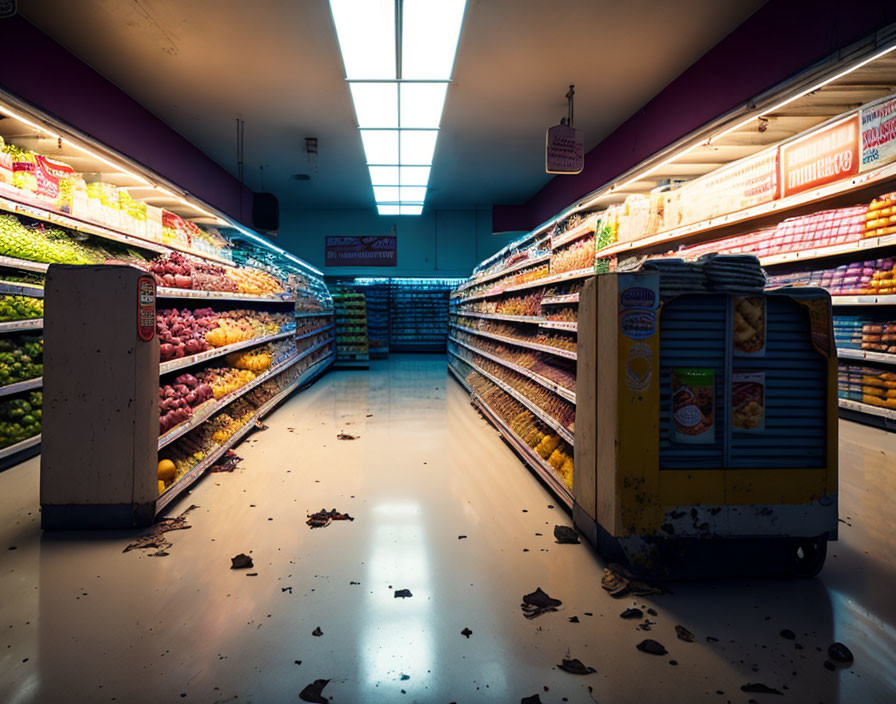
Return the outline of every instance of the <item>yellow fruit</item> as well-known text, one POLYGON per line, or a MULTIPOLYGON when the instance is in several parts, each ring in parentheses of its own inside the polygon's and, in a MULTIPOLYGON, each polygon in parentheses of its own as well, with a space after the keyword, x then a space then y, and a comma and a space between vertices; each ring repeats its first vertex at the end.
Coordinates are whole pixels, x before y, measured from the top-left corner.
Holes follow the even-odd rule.
POLYGON ((158 490, 159 494, 161 494, 165 491, 166 485, 165 487, 165 482, 161 480, 157 481, 158 490))
POLYGON ((157 478, 161 481, 165 482, 166 484, 174 480, 176 476, 176 466, 171 460, 163 459, 158 463, 157 474, 157 478))

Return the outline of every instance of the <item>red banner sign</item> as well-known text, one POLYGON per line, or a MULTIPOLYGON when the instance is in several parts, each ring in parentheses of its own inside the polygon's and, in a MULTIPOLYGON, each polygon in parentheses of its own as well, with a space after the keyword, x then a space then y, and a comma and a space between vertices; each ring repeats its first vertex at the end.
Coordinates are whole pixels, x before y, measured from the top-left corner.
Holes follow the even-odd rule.
POLYGON ((326 241, 326 267, 360 267, 381 266, 385 267, 396 266, 397 262, 397 238, 393 236, 371 236, 367 237, 347 236, 327 236, 326 241))
POLYGON ((836 181, 857 174, 860 166, 859 125, 858 112, 846 118, 780 147, 781 189, 782 197, 810 190, 836 181))

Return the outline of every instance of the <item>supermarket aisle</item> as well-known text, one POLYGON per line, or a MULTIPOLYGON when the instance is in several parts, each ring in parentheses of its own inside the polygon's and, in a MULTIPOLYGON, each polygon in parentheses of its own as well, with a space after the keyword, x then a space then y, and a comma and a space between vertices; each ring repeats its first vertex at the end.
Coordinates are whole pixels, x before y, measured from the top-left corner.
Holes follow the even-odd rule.
POLYGON ((842 533, 819 580, 677 583, 670 594, 634 601, 658 611, 649 635, 618 616, 633 600, 612 600, 599 586, 603 563, 585 546, 555 545, 551 534, 554 523, 570 524, 568 517, 469 405, 463 389, 447 376, 443 356, 394 356, 364 372, 333 372, 269 417, 269 428, 238 448, 245 461, 234 474, 209 474, 171 513, 175 515, 194 503, 190 530, 168 533, 173 544, 164 558, 122 551, 133 534, 40 535, 37 516, 38 476, 36 460, 0 475, 0 509, 4 518, 0 556, 0 702, 294 702, 304 686, 319 678, 331 679, 323 693, 338 702, 514 702, 539 692, 542 702, 591 702, 599 702, 764 701, 770 697, 739 691, 749 681, 784 690, 791 702, 884 702, 896 698, 896 607, 891 593, 896 577, 893 492, 887 490, 896 446, 894 436, 843 423, 842 533), (539 586, 564 602, 563 610, 528 621, 520 614, 520 597, 539 586), (846 642, 857 658, 854 667, 833 673, 823 669, 823 649, 834 639, 846 642), (312 531, 305 524, 306 513, 323 507, 348 511, 355 519, 312 531), (564 657, 578 658, 598 672, 577 677, 555 668, 564 657), (638 652, 634 645, 646 637, 657 639, 670 651, 664 658, 638 652), (231 556, 251 551, 257 576, 229 569, 231 556), (676 640, 674 626, 680 623, 698 635, 695 644, 676 640), (797 633, 796 643, 778 636, 785 627, 797 633), (393 591, 407 588, 414 596, 397 600, 393 591), (356 440, 337 440, 339 431, 359 436, 356 440))

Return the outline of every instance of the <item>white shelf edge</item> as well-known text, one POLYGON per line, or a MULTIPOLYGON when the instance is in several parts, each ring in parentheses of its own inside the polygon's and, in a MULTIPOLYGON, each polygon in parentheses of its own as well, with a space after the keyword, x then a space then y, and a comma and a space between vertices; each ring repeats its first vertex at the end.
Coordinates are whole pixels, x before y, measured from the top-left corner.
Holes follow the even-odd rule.
POLYGON ((491 319, 528 324, 539 324, 542 320, 541 316, 523 316, 483 313, 456 311, 453 313, 459 316, 476 318, 491 319))
POLYGON ((4 459, 24 450, 28 449, 41 443, 41 434, 38 435, 31 437, 2 449, 0 449, 0 460, 4 459))
POLYGON ((27 297, 44 298, 44 290, 42 287, 34 286, 22 283, 0 280, 0 294, 29 296, 27 297))
POLYGON ((542 263, 550 260, 551 252, 546 253, 530 259, 524 260, 502 270, 482 277, 477 280, 469 280, 456 288, 454 293, 459 293, 472 287, 514 272, 527 267, 542 263))
POLYGON ((14 321, 0 322, 0 333, 4 333, 20 331, 35 330, 43 329, 43 318, 36 318, 34 319, 30 319, 14 321))
POLYGON ((539 324, 539 328, 563 330, 573 332, 577 332, 577 323, 565 321, 556 321, 544 320, 539 324))
POLYGON ((176 370, 191 366, 243 349, 263 344, 270 341, 289 337, 293 331, 286 331, 225 346, 205 351, 189 357, 185 357, 160 363, 160 375, 166 374, 176 370))
POLYGON ((838 358, 848 359, 870 361, 889 364, 896 364, 896 354, 883 353, 865 350, 859 350, 847 348, 838 348, 838 358))
POLYGON ((870 404, 839 398, 838 400, 840 408, 882 417, 892 420, 896 420, 896 410, 880 407, 870 404))
POLYGON ((492 338, 505 343, 536 350, 573 360, 577 360, 577 353, 537 343, 532 343, 496 334, 456 325, 449 324, 449 327, 453 327, 461 331, 480 336, 492 338))
POLYGON ((555 240, 552 236, 551 243, 552 251, 571 243, 582 238, 596 233, 596 226, 598 219, 596 216, 588 216, 585 220, 574 227, 570 230, 558 236, 555 240))
POLYGON ((318 328, 312 331, 299 334, 297 333, 295 338, 297 341, 309 337, 311 337, 320 333, 334 328, 336 326, 334 324, 330 324, 325 326, 318 328))
POLYGON ((579 293, 571 294, 542 298, 541 303, 542 306, 547 305, 578 304, 579 300, 579 293))
POLYGON ((174 299, 207 300, 226 300, 269 303, 295 303, 294 297, 286 295, 268 296, 261 296, 220 291, 207 291, 195 289, 183 289, 167 287, 157 287, 157 298, 174 299))
POLYGON ((877 295, 870 294, 866 295, 831 295, 832 306, 872 305, 896 305, 896 295, 877 295))
POLYGON ((528 282, 507 287, 504 290, 505 293, 531 288, 542 287, 560 282, 574 280, 580 278, 587 278, 595 274, 594 266, 586 268, 555 274, 528 282))
POLYGON ((46 273, 50 264, 39 262, 35 262, 28 260, 12 257, 4 255, 0 255, 0 265, 9 268, 13 268, 42 273, 46 273))
POLYGON ((316 317, 331 316, 335 314, 333 310, 328 311, 304 312, 297 312, 295 315, 296 318, 305 318, 316 317))
POLYGON ((0 397, 35 389, 42 388, 42 377, 37 377, 37 378, 20 381, 0 387, 0 397))

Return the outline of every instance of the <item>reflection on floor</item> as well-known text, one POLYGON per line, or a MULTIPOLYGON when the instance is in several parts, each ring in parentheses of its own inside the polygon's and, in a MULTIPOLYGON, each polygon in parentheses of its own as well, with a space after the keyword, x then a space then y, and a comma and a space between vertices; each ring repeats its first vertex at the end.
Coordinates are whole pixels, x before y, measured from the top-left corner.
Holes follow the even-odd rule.
POLYGON ((318 678, 331 679, 323 693, 338 702, 513 702, 539 692, 543 702, 766 701, 774 697, 743 693, 742 684, 761 682, 800 702, 896 702, 896 508, 891 476, 896 438, 880 431, 843 422, 841 449, 841 534, 819 579, 727 581, 675 584, 671 595, 614 601, 599 587, 604 562, 585 545, 557 545, 552 538, 553 525, 571 521, 475 411, 439 356, 396 356, 365 371, 331 373, 269 417, 270 430, 256 434, 238 450, 245 459, 237 473, 208 475, 170 512, 175 515, 194 503, 190 529, 169 534, 174 545, 166 558, 121 551, 134 533, 44 534, 39 531, 37 459, 0 474, 0 556, 0 702, 296 702, 303 687, 318 678), (520 597, 539 586, 564 602, 562 610, 528 621, 520 614, 520 597), (827 646, 836 639, 847 643, 856 657, 854 666, 831 673, 822 666, 827 646), (305 524, 306 513, 323 507, 348 511, 356 518, 311 531, 305 524), (657 610, 650 634, 618 615, 632 604, 657 610), (578 677, 555 668, 565 656, 577 658, 598 672, 578 677), (257 576, 230 569, 230 556, 251 552, 257 576), (634 646, 649 636, 670 650, 665 658, 638 652, 634 646), (695 644, 676 640, 676 623, 698 635, 695 644), (339 430, 361 436, 355 441, 337 441, 339 430), (796 642, 778 636, 785 627, 797 633, 796 642), (407 588, 413 597, 394 598, 394 590, 407 588))

